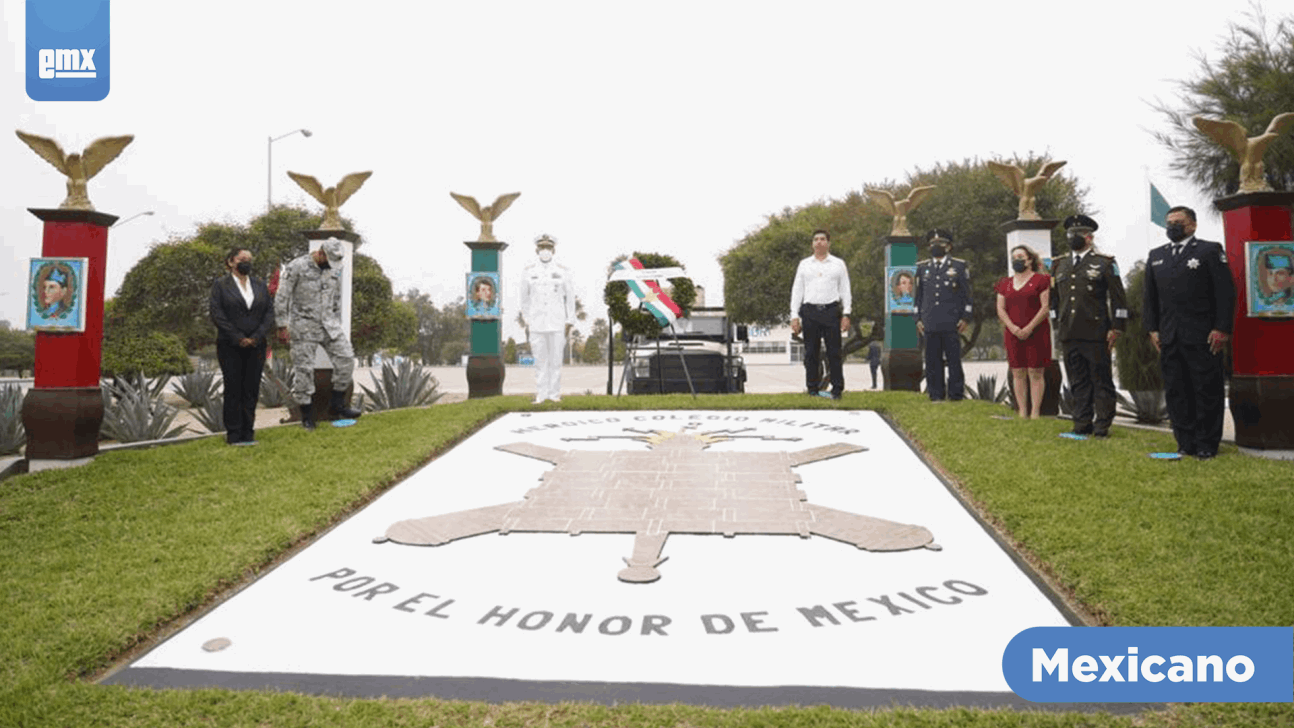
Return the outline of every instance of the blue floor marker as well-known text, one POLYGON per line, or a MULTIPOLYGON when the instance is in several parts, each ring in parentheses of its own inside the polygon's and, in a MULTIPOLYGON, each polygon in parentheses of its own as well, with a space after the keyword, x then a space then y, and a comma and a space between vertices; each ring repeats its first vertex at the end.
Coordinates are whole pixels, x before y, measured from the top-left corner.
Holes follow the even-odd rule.
POLYGON ((356 424, 357 421, 354 419, 342 419, 338 420, 333 420, 333 427, 348 427, 356 424))
POLYGON ((1182 454, 1175 452, 1156 452, 1148 454, 1151 459, 1165 460, 1178 460, 1182 459, 1182 454))
POLYGON ((1070 432, 1066 432, 1064 433, 1060 433, 1059 437, 1068 439, 1079 440, 1087 440, 1089 436, 1070 432))

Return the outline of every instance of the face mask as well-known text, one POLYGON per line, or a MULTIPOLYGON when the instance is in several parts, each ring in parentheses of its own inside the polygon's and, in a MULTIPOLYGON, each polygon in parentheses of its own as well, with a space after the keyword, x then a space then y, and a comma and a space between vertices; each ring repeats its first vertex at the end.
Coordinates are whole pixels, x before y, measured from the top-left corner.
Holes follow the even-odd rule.
POLYGON ((541 261, 546 263, 551 261, 553 257, 553 251, 546 249, 542 249, 538 252, 538 256, 541 261))
POLYGON ((1012 259, 1012 269, 1017 273, 1026 271, 1027 266, 1027 261, 1022 259, 1012 259))
POLYGON ((1070 249, 1076 252, 1083 249, 1087 244, 1086 237, 1080 234, 1072 234, 1067 238, 1070 249))
POLYGON ((930 253, 933 258, 942 258, 947 252, 946 246, 942 245, 930 245, 930 253))
POLYGON ((235 267, 238 273, 245 276, 251 273, 252 266, 251 261, 239 261, 235 267))
POLYGON ((1184 224, 1178 223, 1170 224, 1166 227, 1166 235, 1171 242, 1176 243, 1184 240, 1187 236, 1184 224))

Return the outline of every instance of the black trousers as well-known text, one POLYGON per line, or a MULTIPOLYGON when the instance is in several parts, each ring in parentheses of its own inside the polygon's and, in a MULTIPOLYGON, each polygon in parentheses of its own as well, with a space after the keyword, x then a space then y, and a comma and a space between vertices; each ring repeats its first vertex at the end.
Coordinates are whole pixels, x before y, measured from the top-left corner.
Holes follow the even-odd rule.
POLYGON ((1108 433, 1115 413, 1116 393, 1113 381, 1110 351, 1105 341, 1070 340, 1063 342, 1065 368, 1074 402, 1073 421, 1073 432, 1083 434, 1094 433, 1099 434, 1108 433))
POLYGON ((1160 361, 1165 387, 1165 399, 1174 434, 1179 450, 1191 454, 1203 452, 1216 453, 1222 436, 1224 411, 1224 372, 1222 354, 1210 354, 1208 344, 1190 344, 1176 342, 1161 346, 1160 361))
POLYGON ((961 341, 957 330, 931 332, 927 330, 924 335, 925 341, 924 361, 928 395, 932 402, 947 399, 955 401, 963 400, 965 395, 965 383, 964 372, 961 360, 961 341), (946 392, 944 368, 946 358, 948 371, 946 392))
POLYGON ((806 386, 809 392, 817 392, 821 385, 819 371, 822 345, 824 341, 833 396, 840 396, 844 390, 843 369, 841 352, 842 334, 840 329, 841 319, 841 308, 839 302, 822 307, 811 304, 802 305, 799 313, 802 325, 802 333, 805 349, 806 386))
POLYGON ((255 413, 266 354, 266 343, 253 347, 241 347, 221 341, 217 343, 216 351, 224 382, 224 396, 223 413, 228 443, 234 443, 254 440, 255 413))

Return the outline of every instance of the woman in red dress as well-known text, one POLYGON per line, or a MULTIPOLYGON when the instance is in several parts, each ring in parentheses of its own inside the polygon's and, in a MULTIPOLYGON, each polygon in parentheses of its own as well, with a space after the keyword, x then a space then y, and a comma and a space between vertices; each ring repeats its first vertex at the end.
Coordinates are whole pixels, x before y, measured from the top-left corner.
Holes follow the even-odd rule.
POLYGON ((1051 278, 1043 272, 1039 255, 1029 247, 1020 245, 1010 251, 1013 274, 1002 279, 995 285, 997 315, 1003 325, 1005 345, 1019 417, 1039 419, 1045 387, 1044 371, 1051 361, 1052 343, 1048 318, 1051 278))

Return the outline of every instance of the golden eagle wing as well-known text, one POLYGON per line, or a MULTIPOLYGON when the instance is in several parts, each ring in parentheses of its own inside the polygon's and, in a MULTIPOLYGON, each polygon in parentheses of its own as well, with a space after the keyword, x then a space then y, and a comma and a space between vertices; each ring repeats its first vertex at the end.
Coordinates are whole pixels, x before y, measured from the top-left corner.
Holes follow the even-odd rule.
POLYGON ((302 189, 319 202, 327 206, 330 204, 326 198, 325 191, 317 180, 311 176, 288 171, 288 176, 296 182, 302 189))
POLYGON ((57 142, 52 139, 16 130, 17 136, 39 156, 48 162, 65 175, 69 174, 66 168, 66 156, 57 142))
POLYGON ((1018 195, 1022 193, 1024 189, 1024 171, 1019 166, 1006 164, 993 161, 989 161, 985 163, 1003 183, 1009 189, 1013 192, 1018 195))
POLYGON ((518 192, 501 195, 491 204, 489 208, 492 220, 498 218, 504 210, 506 210, 522 193, 518 192))
POLYGON ((92 178, 109 163, 118 157, 122 152, 133 140, 133 135, 123 135, 125 136, 105 137, 96 140, 86 147, 82 154, 82 163, 84 167, 87 179, 92 178))
POLYGON ((1287 112, 1279 115, 1273 118, 1266 130, 1267 134, 1281 135, 1288 128, 1294 123, 1294 112, 1287 112))
POLYGON ((864 188, 864 191, 871 200, 877 204, 888 213, 892 215, 896 212, 895 206, 895 202, 891 193, 885 190, 864 188))
POLYGON ((1192 121, 1196 128, 1203 134, 1229 150, 1239 159, 1244 159, 1245 153, 1248 146, 1247 131, 1235 121, 1210 119, 1200 116, 1194 116, 1192 121))
POLYGON ((908 206, 908 211, 912 212, 925 200, 936 187, 932 185, 913 188, 909 193, 906 199, 908 206))
POLYGON ((347 175, 338 183, 335 193, 335 204, 339 207, 362 186, 367 179, 372 175, 371 171, 353 173, 347 175))
POLYGON ((1037 176, 1038 176, 1048 179, 1053 176, 1056 172, 1067 164, 1067 161, 1063 160, 1059 161, 1055 161, 1045 164, 1037 176))
POLYGON ((482 218, 482 213, 478 204, 474 198, 468 196, 450 192, 450 195, 464 208, 480 221, 482 218))

